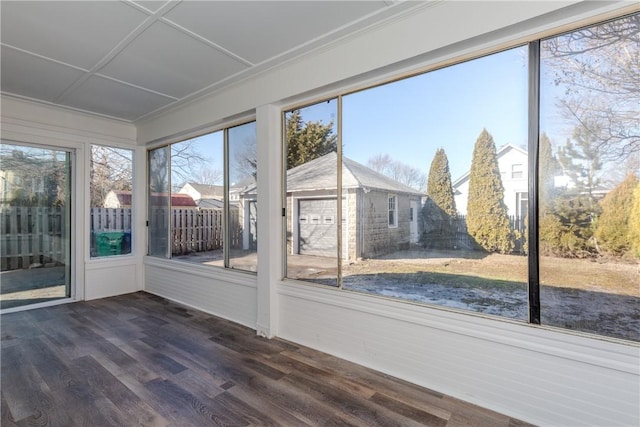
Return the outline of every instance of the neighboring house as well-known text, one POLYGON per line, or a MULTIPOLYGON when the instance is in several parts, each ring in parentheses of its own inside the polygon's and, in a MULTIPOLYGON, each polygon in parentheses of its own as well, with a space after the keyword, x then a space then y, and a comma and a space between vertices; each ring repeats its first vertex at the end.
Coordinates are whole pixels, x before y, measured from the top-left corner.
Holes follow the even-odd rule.
MULTIPOLYGON (((229 205, 231 217, 238 221, 239 226, 243 229, 243 239, 242 248, 246 250, 249 249, 257 249, 256 203, 254 199, 252 206, 245 206, 240 196, 245 186, 241 184, 240 186, 234 186, 229 189, 229 205)), ((195 201, 196 205, 199 209, 224 209, 224 186, 220 185, 212 185, 189 182, 182 187, 178 193, 188 195, 195 201)))
MULTIPOLYGON (((131 208, 132 196, 131 191, 121 190, 112 190, 107 193, 102 207, 109 208, 131 208)), ((171 196, 171 206, 180 208, 181 207, 196 208, 196 203, 189 195, 173 193, 171 196)), ((168 195, 165 193, 153 193, 150 198, 150 204, 155 207, 166 206, 168 195)))
POLYGON ((224 203, 222 199, 210 199, 206 198, 208 199, 200 199, 196 201, 195 202, 198 208, 205 209, 221 209, 224 207, 224 203))
POLYGON ((56 167, 64 168, 64 163, 58 162, 44 161, 40 159, 29 159, 29 162, 22 162, 19 168, 12 168, 12 165, 16 162, 11 155, 0 157, 0 163, 2 167, 0 170, 0 204, 4 205, 14 203, 18 205, 37 199, 43 202, 53 202, 58 198, 60 189, 59 183, 55 171, 56 167))
MULTIPOLYGON (((521 148, 511 144, 507 144, 497 150, 497 156, 499 169, 504 190, 504 201, 508 209, 508 215, 523 218, 526 216, 528 208, 528 175, 527 171, 528 157, 527 151, 521 148)), ((470 172, 468 171, 463 175, 452 183, 456 206, 458 213, 463 215, 467 215, 467 207, 469 187, 469 178, 470 172)))
POLYGON ((212 200, 218 201, 221 204, 224 199, 224 186, 220 185, 212 185, 189 182, 182 187, 178 192, 180 194, 187 194, 195 201, 198 207, 214 207, 207 201, 212 200), (201 206, 201 200, 203 205, 207 206, 201 206))
MULTIPOLYGON (((402 249, 408 249, 411 243, 417 243, 419 238, 418 215, 424 194, 400 183, 348 158, 343 157, 342 180, 342 223, 343 259, 350 260, 379 256, 402 249)), ((337 153, 331 153, 287 171, 287 229, 291 231, 288 237, 288 253, 334 257, 337 253, 337 200, 336 196, 337 166, 337 153)), ((255 186, 241 195, 250 200, 255 194, 255 186)))

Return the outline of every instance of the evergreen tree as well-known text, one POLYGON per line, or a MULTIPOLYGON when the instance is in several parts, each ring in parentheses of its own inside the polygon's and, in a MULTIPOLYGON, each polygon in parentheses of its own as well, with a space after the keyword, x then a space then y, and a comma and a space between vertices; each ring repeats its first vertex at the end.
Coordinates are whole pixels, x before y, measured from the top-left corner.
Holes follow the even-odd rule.
POLYGON ((299 110, 294 110, 287 114, 285 133, 287 148, 287 170, 302 164, 303 164, 337 150, 337 135, 333 134, 333 122, 324 125, 321 121, 314 121, 304 122, 299 110))
POLYGON ((639 182, 633 174, 629 174, 625 180, 620 183, 617 187, 610 191, 602 201, 602 212, 598 220, 597 227, 594 233, 599 249, 609 254, 619 256, 623 255, 631 249, 631 237, 629 232, 630 218, 633 200, 633 193, 639 182))
POLYGON ((541 253, 558 256, 573 257, 584 257, 592 255, 597 252, 593 237, 595 229, 595 222, 601 210, 599 204, 594 200, 593 192, 600 183, 599 176, 603 164, 601 158, 601 146, 585 125, 574 128, 573 141, 569 140, 558 152, 556 165, 561 169, 563 174, 569 177, 572 184, 569 188, 558 189, 551 187, 549 182, 546 188, 542 183, 544 173, 541 169, 539 237, 541 253), (542 192, 550 190, 551 192, 543 197, 542 192))
POLYGON ((443 211, 451 217, 455 217, 457 213, 455 203, 448 160, 444 149, 438 148, 431 164, 428 178, 427 189, 427 193, 432 201, 443 211))
POLYGON ((539 164, 538 171, 539 181, 539 210, 542 214, 545 209, 552 201, 554 194, 554 177, 558 174, 559 170, 558 162, 553 153, 551 143, 546 133, 542 133, 539 142, 538 156, 539 164))
POLYGON ((640 181, 636 186, 633 192, 633 197, 631 210, 629 218, 629 241, 630 239, 632 253, 635 257, 640 258, 640 181))
POLYGON ((594 251, 592 240, 594 230, 593 223, 594 214, 589 197, 568 192, 556 196, 543 215, 540 216, 539 225, 539 245, 541 254, 568 257, 586 257, 591 255, 594 251))
POLYGON ((493 138, 484 128, 475 143, 469 179, 469 191, 467 209, 467 227, 469 233, 481 247, 490 252, 510 253, 513 249, 514 243, 506 206, 504 202, 504 188, 502 183, 498 164, 496 148, 493 138))
POLYGON ((595 205, 593 196, 593 192, 600 183, 599 175, 603 165, 601 157, 601 144, 585 125, 576 127, 573 133, 573 141, 569 140, 566 143, 558 152, 558 159, 563 168, 565 173, 571 178, 578 191, 588 194, 591 205, 595 205))

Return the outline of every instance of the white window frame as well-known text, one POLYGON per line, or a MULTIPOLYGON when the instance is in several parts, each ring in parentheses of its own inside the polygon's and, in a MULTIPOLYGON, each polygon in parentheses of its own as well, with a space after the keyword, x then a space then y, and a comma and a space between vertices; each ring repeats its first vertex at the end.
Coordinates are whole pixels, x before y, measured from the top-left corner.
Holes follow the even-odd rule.
POLYGON ((393 194, 389 194, 387 200, 388 214, 388 228, 398 228, 398 204, 397 195, 393 194), (393 221, 390 220, 393 212, 393 221))
POLYGON ((514 179, 523 179, 524 177, 524 166, 521 162, 517 164, 512 164, 511 167, 511 178, 514 179))

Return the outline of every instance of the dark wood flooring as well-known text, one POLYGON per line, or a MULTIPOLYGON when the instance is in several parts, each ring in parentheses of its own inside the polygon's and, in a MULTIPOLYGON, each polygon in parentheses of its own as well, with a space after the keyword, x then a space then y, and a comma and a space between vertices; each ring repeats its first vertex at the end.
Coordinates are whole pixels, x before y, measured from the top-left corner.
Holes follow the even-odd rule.
POLYGON ((259 425, 299 426, 313 425, 358 426, 522 426, 526 424, 502 415, 319 352, 278 339, 268 340, 256 336, 255 331, 143 292, 99 300, 1 315, 1 427, 30 425, 41 426, 236 426, 259 425))

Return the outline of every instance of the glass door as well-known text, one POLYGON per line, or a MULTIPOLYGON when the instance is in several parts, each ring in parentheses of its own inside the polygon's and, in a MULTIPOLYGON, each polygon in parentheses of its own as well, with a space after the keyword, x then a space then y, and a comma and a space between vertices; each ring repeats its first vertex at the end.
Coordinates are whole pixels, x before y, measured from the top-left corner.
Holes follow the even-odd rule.
POLYGON ((57 149, 28 146, 2 140, 0 148, 0 308, 5 309, 71 297, 71 152, 57 149))

